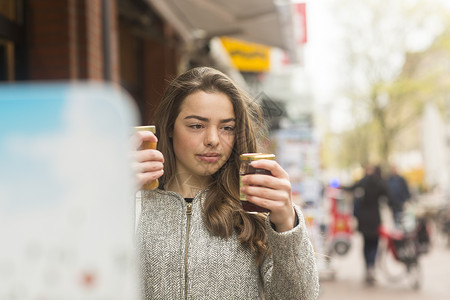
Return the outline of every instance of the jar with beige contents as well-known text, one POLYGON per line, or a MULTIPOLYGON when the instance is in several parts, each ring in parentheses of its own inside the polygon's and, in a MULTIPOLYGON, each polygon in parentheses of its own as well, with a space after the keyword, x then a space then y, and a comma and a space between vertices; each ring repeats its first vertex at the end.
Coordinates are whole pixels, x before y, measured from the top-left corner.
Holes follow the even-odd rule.
MULTIPOLYGON (((159 185, 159 183, 158 179, 155 179, 151 181, 142 186, 141 190, 152 190, 156 189, 159 185)), ((148 126, 135 126, 134 129, 136 131, 149 131, 153 133, 154 134, 156 134, 156 128, 153 124, 148 126)), ((153 142, 144 141, 140 147, 139 150, 146 149, 157 149, 157 143, 153 142)))

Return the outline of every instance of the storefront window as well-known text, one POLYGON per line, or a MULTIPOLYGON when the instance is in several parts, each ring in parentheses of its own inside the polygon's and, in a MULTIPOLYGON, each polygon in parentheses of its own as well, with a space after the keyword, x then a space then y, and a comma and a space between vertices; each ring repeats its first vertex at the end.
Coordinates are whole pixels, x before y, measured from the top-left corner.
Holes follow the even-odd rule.
MULTIPOLYGON (((17 61, 19 58, 22 62, 26 58, 18 55, 24 55, 23 50, 25 48, 24 41, 25 40, 23 26, 24 15, 23 0, 1 0, 0 3, 0 81, 13 81, 17 79, 18 69, 17 61)), ((18 73, 24 74, 23 69, 18 73)))

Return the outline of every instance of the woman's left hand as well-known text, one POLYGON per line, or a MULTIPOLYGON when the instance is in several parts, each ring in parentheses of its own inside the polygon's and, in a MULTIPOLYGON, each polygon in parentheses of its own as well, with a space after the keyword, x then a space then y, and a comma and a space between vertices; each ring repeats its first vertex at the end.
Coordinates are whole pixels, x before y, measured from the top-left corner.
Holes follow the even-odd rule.
POLYGON ((273 176, 258 174, 245 175, 242 179, 244 186, 241 190, 246 196, 248 201, 259 206, 270 210, 270 221, 276 226, 276 231, 281 232, 288 231, 294 227, 295 219, 295 212, 292 201, 291 194, 291 184, 287 173, 276 161, 270 160, 258 160, 251 163, 252 167, 256 168, 265 169, 271 172, 273 176))

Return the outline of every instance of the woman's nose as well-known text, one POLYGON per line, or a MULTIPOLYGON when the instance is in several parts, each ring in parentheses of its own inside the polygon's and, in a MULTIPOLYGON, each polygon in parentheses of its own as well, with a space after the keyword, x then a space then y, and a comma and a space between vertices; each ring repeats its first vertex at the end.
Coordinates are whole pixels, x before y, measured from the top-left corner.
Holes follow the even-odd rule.
POLYGON ((217 128, 211 127, 206 131, 205 140, 205 145, 207 146, 211 146, 213 147, 218 145, 220 140, 219 133, 217 128))

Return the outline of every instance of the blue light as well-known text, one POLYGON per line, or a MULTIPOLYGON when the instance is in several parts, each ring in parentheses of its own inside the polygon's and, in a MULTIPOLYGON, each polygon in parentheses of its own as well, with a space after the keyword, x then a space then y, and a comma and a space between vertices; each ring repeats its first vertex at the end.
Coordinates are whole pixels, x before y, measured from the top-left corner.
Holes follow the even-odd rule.
POLYGON ((340 186, 340 182, 338 178, 332 178, 329 182, 330 187, 334 188, 338 188, 340 186))

